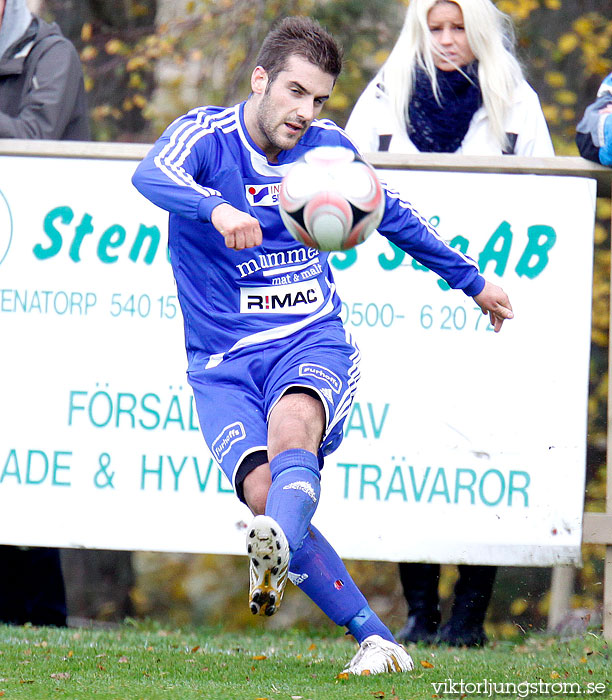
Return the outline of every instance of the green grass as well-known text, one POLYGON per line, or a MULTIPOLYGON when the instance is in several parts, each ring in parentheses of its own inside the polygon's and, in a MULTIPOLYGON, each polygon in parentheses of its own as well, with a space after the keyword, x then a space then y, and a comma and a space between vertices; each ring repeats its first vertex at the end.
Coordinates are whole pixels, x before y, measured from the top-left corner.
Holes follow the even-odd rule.
POLYGON ((262 629, 254 633, 227 633, 220 629, 165 630, 152 623, 129 623, 114 629, 62 629, 0 626, 0 694, 1 698, 140 700, 163 698, 221 700, 336 700, 395 700, 473 697, 569 697, 587 694, 599 698, 612 696, 612 676, 608 645, 602 638, 591 634, 566 641, 535 635, 515 643, 498 643, 481 650, 410 647, 416 669, 408 674, 345 678, 340 673, 357 648, 353 641, 342 636, 322 637, 320 632, 307 633, 295 631, 267 632, 263 622, 262 629), (448 680, 467 683, 517 684, 514 694, 508 686, 495 695, 477 687, 437 689, 431 684, 448 680))

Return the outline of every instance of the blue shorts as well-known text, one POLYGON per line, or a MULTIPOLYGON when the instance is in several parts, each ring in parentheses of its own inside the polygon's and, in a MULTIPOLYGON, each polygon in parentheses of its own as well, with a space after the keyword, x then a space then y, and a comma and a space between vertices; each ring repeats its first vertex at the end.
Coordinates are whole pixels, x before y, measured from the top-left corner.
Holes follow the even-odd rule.
POLYGON ((319 453, 319 459, 337 449, 343 438, 343 425, 349 413, 360 374, 359 369, 360 352, 338 319, 306 329, 286 338, 240 349, 225 356, 221 363, 208 369, 188 370, 188 379, 193 391, 202 432, 213 457, 231 482, 242 500, 242 481, 250 469, 241 469, 237 479, 238 468, 244 463, 254 468, 267 460, 267 422, 272 409, 287 391, 302 388, 317 395, 325 408, 326 426, 319 453), (248 459, 257 454, 259 459, 248 459))

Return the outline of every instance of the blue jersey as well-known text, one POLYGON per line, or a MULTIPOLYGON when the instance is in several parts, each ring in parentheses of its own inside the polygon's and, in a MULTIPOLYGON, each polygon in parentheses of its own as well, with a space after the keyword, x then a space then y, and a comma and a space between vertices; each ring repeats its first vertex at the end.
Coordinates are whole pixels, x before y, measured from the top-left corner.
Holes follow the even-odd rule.
MULTIPOLYGON (((169 126, 134 173, 133 182, 137 189, 159 207, 169 211, 169 251, 184 320, 186 345, 190 370, 216 366, 231 351, 280 339, 339 315, 340 304, 327 254, 299 244, 284 227, 278 209, 278 194, 282 178, 305 151, 321 145, 355 148, 344 132, 330 120, 315 120, 295 147, 280 153, 277 163, 270 163, 246 130, 243 113, 245 102, 232 108, 204 107, 194 109, 169 126), (263 235, 263 245, 238 251, 226 248, 224 238, 209 222, 213 208, 225 202, 259 219, 263 235)), ((385 212, 378 231, 410 255, 443 277, 452 287, 463 289, 470 297, 480 293, 485 283, 473 261, 448 246, 416 211, 394 191, 385 189, 386 201, 385 212)))

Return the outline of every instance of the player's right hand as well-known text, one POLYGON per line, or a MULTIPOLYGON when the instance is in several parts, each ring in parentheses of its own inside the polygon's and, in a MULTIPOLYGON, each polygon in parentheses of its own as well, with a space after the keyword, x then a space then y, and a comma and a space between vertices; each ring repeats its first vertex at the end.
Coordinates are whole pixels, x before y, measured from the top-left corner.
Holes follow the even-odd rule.
POLYGON ((211 222, 214 226, 224 238, 226 247, 239 250, 256 246, 261 245, 262 241, 262 231, 258 220, 247 213, 239 210, 226 203, 221 203, 212 210, 211 222))

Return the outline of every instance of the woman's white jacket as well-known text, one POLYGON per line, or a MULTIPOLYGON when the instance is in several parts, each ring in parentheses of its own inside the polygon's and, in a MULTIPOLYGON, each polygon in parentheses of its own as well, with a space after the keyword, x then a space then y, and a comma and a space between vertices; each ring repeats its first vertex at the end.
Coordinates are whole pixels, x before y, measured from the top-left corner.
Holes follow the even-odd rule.
MULTIPOLYGON (((355 105, 345 129, 351 139, 362 153, 381 151, 410 154, 420 152, 408 136, 405 124, 399 124, 387 97, 375 79, 366 88, 355 105)), ((554 155, 554 150, 538 96, 525 80, 516 87, 512 106, 506 118, 505 131, 509 136, 509 143, 513 144, 512 155, 545 157, 554 155)), ((468 155, 500 155, 503 151, 492 132, 485 108, 481 107, 473 116, 468 131, 456 153, 468 155)))

